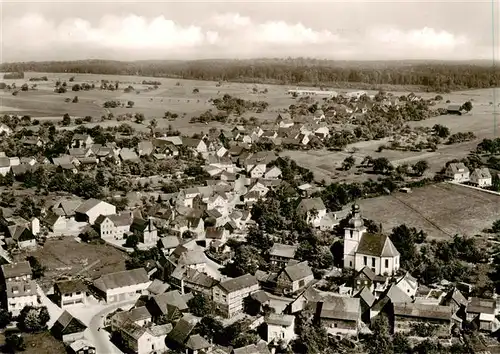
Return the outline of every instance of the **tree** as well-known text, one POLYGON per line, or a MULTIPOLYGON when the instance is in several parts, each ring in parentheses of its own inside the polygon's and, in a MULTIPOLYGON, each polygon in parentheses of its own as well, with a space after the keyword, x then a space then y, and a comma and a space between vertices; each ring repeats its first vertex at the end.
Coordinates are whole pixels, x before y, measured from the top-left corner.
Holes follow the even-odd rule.
POLYGON ((136 113, 135 116, 135 122, 139 124, 143 124, 142 123, 144 120, 145 119, 143 114, 141 113, 136 113))
POLYGON ((135 104, 135 102, 130 100, 127 102, 127 108, 133 108, 135 104))
POLYGON ((18 326, 22 331, 30 333, 34 333, 43 331, 47 329, 47 323, 50 319, 49 312, 45 306, 37 307, 29 306, 25 306, 21 311, 18 317, 18 326))
POLYGON ((5 309, 0 309, 0 328, 2 329, 6 327, 12 320, 12 314, 5 309))
POLYGON ((432 129, 437 136, 441 138, 446 138, 450 135, 450 131, 448 127, 439 124, 435 124, 432 129))
POLYGON ((259 253, 258 249, 252 246, 247 245, 243 245, 235 250, 235 254, 233 260, 233 262, 228 264, 223 270, 227 273, 232 277, 237 277, 248 273, 253 274, 257 271, 263 262, 263 260, 259 253))
POLYGON ((212 300, 205 295, 201 293, 200 294, 196 294, 193 298, 188 301, 188 306, 192 314, 196 316, 201 317, 207 316, 213 314, 215 309, 212 300))
POLYGON ((258 343, 260 339, 260 338, 256 333, 252 332, 243 332, 236 336, 237 337, 233 340, 233 344, 235 348, 239 348, 258 343))
POLYGON ((393 170, 393 166, 392 165, 388 159, 384 157, 380 157, 373 160, 373 170, 375 173, 379 173, 384 174, 393 170))
POLYGON ((154 132, 158 124, 157 120, 156 119, 152 119, 149 123, 149 127, 151 132, 151 136, 154 136, 154 132))
POLYGON ((13 334, 8 334, 5 338, 5 344, 4 349, 6 349, 8 353, 15 353, 19 351, 23 351, 27 348, 24 342, 24 338, 19 334, 13 334))
POLYGON ((500 233, 500 219, 495 221, 494 221, 492 225, 491 231, 494 233, 500 233))
POLYGON ((351 169, 354 165, 355 163, 355 159, 353 156, 349 156, 345 158, 342 164, 342 169, 346 171, 351 169))
POLYGON ((78 103, 79 101, 78 96, 75 96, 72 101, 72 103, 78 103))
POLYGON ((471 101, 466 101, 461 107, 461 109, 467 112, 467 113, 471 111, 473 107, 471 101))
POLYGON ((94 228, 90 227, 88 227, 86 231, 82 234, 80 235, 80 239, 85 242, 90 243, 100 239, 100 235, 99 234, 94 228))
POLYGON ((63 117, 62 124, 64 126, 69 126, 71 123, 71 118, 69 114, 67 112, 66 115, 65 113, 63 117))
POLYGON ((28 91, 29 87, 27 83, 23 84, 21 87, 21 91, 28 91))
POLYGON ((44 276, 45 267, 38 261, 38 259, 33 256, 28 256, 26 259, 29 263, 32 270, 33 278, 36 279, 40 278, 44 276))
POLYGON ((131 234, 126 238, 126 242, 125 242, 124 246, 129 248, 133 248, 137 247, 138 243, 139 243, 139 239, 135 234, 131 234))
POLYGON ((193 94, 199 93, 199 89, 198 88, 194 88, 193 90, 193 94))
POLYGON ((422 176, 424 173, 429 167, 429 163, 425 160, 421 160, 419 161, 413 165, 413 169, 417 175, 422 176))

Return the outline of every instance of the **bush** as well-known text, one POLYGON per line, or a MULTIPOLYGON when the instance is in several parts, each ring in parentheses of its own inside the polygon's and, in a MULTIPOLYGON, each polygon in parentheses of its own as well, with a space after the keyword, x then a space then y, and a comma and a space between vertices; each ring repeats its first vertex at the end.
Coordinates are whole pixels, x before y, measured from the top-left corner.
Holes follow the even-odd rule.
POLYGON ((24 332, 31 333, 35 333, 43 331, 47 329, 47 323, 50 319, 49 312, 45 306, 37 307, 29 306, 25 306, 21 311, 18 317, 18 328, 24 332))

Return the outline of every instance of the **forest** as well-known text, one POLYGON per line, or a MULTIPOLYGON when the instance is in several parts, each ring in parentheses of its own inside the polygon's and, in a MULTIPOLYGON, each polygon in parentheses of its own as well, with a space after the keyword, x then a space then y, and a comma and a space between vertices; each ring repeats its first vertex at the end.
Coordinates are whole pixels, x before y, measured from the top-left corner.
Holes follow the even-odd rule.
POLYGON ((420 90, 442 92, 453 90, 496 87, 500 80, 500 68, 493 66, 491 62, 429 61, 350 62, 297 58, 293 59, 216 60, 174 61, 143 61, 129 62, 100 60, 6 63, 0 65, 0 72, 21 73, 25 71, 83 73, 121 75, 136 75, 154 77, 222 81, 245 82, 274 84, 346 87, 355 84, 367 89, 376 89, 382 85, 395 85, 414 86, 420 90))

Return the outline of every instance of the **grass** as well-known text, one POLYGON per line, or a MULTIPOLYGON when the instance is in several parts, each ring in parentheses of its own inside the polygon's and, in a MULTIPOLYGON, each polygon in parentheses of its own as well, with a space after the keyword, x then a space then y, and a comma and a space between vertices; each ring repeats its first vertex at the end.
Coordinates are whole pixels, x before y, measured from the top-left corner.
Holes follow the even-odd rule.
MULTIPOLYGON (((26 348, 22 353, 25 354, 47 354, 66 353, 66 349, 63 343, 59 341, 50 334, 51 333, 47 331, 40 333, 33 334, 27 333, 22 333, 22 337, 23 337, 26 348)), ((0 335, 0 345, 3 345, 5 342, 5 336, 2 332, 0 335)))
MULTIPOLYGON (((48 239, 44 246, 29 254, 38 259, 41 264, 46 268, 42 284, 50 286, 53 281, 59 277, 64 276, 73 276, 82 271, 80 275, 93 279, 99 277, 100 275, 125 270, 125 260, 128 258, 126 254, 106 244, 98 245, 77 242, 73 237, 59 237, 61 238, 48 239), (86 266, 95 265, 83 271, 86 266)), ((27 255, 18 255, 19 258, 23 258, 27 255)))
POLYGON ((409 226, 424 230, 430 239, 447 239, 456 234, 471 236, 481 233, 485 228, 489 228, 493 222, 499 218, 500 196, 460 186, 443 183, 417 188, 410 194, 398 193, 359 201, 363 216, 378 222, 383 222, 384 232, 403 223, 409 226))

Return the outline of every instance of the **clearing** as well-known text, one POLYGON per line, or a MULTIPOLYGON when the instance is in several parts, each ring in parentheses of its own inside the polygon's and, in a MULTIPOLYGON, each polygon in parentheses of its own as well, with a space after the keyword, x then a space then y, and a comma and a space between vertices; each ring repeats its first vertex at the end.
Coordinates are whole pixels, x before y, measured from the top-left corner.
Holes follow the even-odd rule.
POLYGON ((481 234, 483 230, 490 227, 495 220, 499 219, 500 203, 500 196, 462 186, 445 183, 440 183, 415 189, 410 194, 400 193, 362 200, 359 201, 363 216, 376 222, 383 221, 383 228, 387 231, 394 227, 404 223, 408 226, 424 230, 430 239, 447 239, 457 234, 469 236, 481 234))

